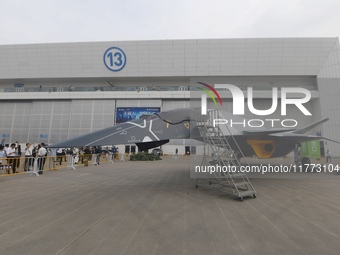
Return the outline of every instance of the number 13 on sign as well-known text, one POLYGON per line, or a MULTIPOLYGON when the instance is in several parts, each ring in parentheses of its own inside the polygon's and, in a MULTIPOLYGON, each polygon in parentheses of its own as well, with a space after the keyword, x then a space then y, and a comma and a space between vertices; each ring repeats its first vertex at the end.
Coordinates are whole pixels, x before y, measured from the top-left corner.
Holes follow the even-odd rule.
POLYGON ((117 47, 111 47, 105 51, 103 58, 104 63, 107 68, 112 71, 117 72, 121 70, 125 67, 126 63, 126 56, 123 50, 117 47))

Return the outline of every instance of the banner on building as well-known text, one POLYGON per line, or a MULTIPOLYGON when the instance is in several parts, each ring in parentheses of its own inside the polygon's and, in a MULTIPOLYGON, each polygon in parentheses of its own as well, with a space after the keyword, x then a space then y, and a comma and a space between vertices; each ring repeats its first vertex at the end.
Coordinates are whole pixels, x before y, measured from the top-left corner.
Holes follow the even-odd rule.
POLYGON ((160 107, 117 107, 116 114, 116 124, 118 124, 137 119, 141 116, 145 114, 151 114, 160 112, 160 107))
POLYGON ((302 143, 301 144, 301 148, 300 153, 302 158, 305 157, 313 158, 313 159, 322 157, 321 156, 320 149, 320 141, 316 140, 312 141, 310 141, 302 143))

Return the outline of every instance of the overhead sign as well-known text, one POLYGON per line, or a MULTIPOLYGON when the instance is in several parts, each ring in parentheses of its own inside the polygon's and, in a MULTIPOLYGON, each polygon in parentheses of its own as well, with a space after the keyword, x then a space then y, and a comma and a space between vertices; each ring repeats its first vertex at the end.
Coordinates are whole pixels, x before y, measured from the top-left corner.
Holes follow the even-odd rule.
POLYGON ((117 47, 111 47, 106 50, 104 54, 103 59, 105 65, 110 71, 117 72, 121 70, 125 67, 127 58, 123 50, 117 47))
POLYGON ((117 107, 116 114, 116 124, 124 123, 125 122, 140 118, 140 116, 147 114, 151 114, 160 112, 160 107, 117 107))

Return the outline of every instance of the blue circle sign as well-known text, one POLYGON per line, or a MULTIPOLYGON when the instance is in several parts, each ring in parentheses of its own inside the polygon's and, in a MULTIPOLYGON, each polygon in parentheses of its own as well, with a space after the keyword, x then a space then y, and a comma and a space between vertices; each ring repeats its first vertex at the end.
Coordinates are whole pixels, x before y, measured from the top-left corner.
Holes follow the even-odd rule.
POLYGON ((126 56, 123 50, 117 47, 111 47, 105 51, 103 58, 104 63, 107 68, 112 71, 117 72, 121 70, 125 67, 126 63, 126 56))

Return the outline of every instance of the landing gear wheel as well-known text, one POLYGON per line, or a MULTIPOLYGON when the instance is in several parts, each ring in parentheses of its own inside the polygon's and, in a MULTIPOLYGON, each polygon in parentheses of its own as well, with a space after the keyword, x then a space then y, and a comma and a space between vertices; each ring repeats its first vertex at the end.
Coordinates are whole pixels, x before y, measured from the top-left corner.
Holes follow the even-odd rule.
POLYGON ((196 183, 196 188, 197 190, 198 186, 196 183))
POLYGON ((239 198, 240 202, 243 202, 243 197, 241 197, 239 198))
POLYGON ((304 157, 304 159, 303 157, 301 161, 302 167, 302 171, 304 172, 308 172, 309 165, 311 164, 310 158, 306 157, 304 157))
POLYGON ((256 198, 256 194, 253 194, 253 198, 256 198))

